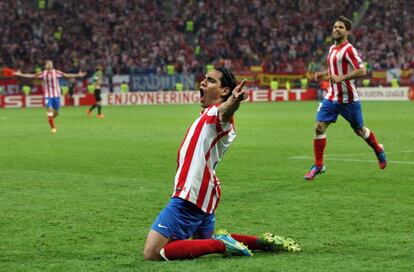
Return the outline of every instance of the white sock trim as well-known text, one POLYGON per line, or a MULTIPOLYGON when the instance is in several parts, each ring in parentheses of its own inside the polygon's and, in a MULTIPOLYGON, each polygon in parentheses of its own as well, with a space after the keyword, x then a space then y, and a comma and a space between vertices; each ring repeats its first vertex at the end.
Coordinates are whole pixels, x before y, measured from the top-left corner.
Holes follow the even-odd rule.
POLYGON ((314 139, 325 139, 326 137, 326 133, 320 135, 316 135, 315 134, 314 139))
POLYGON ((166 257, 165 254, 164 248, 162 248, 159 253, 160 255, 164 260, 169 261, 166 257))
POLYGON ((47 112, 47 116, 49 117, 53 117, 54 113, 53 115, 53 112, 47 112))
POLYGON ((370 131, 368 128, 365 128, 365 133, 363 137, 364 139, 368 139, 370 135, 371 132, 370 131))

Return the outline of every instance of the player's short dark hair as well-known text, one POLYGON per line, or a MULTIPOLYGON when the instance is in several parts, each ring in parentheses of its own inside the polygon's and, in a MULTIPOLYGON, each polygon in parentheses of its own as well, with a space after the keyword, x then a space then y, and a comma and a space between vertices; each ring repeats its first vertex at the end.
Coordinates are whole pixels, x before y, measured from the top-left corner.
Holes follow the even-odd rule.
POLYGON ((351 20, 347 18, 344 16, 339 16, 341 17, 337 18, 335 22, 341 21, 340 22, 344 23, 346 30, 350 31, 352 28, 352 24, 351 20))
POLYGON ((228 87, 230 90, 229 94, 224 97, 223 96, 224 101, 228 101, 227 100, 231 95, 233 90, 237 85, 237 81, 234 75, 230 70, 229 68, 222 66, 221 67, 217 67, 214 69, 222 73, 222 75, 220 79, 221 87, 228 87))

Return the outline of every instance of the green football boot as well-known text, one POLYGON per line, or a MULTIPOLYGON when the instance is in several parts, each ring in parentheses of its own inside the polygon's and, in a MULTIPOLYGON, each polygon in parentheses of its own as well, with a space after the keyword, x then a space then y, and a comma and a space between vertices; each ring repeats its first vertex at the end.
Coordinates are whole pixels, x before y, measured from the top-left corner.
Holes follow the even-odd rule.
POLYGON ((280 236, 275 235, 271 233, 265 233, 260 236, 259 237, 259 242, 262 246, 264 251, 284 252, 282 251, 291 252, 297 252, 301 251, 301 247, 299 243, 295 241, 291 238, 287 238, 280 236))

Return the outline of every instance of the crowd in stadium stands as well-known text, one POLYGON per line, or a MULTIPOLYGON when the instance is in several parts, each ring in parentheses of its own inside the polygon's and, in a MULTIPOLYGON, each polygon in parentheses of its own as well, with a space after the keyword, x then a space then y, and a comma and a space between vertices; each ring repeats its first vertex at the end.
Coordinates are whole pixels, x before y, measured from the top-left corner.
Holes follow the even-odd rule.
POLYGON ((375 69, 410 68, 414 68, 414 19, 413 15, 414 11, 414 6, 412 1, 408 0, 396 0, 392 1, 376 0, 371 0, 369 7, 364 15, 358 28, 353 33, 357 42, 356 45, 364 55, 364 57, 370 64, 375 69))
POLYGON ((262 66, 265 71, 282 73, 289 72, 303 73, 307 70, 320 70, 331 41, 330 36, 333 20, 341 14, 353 19, 355 26, 351 39, 355 46, 361 50, 362 57, 375 69, 388 69, 398 67, 414 67, 414 21, 412 0, 383 1, 379 0, 296 0, 237 0, 203 1, 179 0, 172 1, 150 0, 48 0, 45 8, 39 8, 38 0, 2 0, 0 4, 0 66, 7 66, 29 71, 47 59, 52 59, 59 68, 68 71, 81 69, 92 70, 99 64, 106 66, 106 73, 121 73, 140 72, 165 73, 169 64, 175 65, 175 72, 203 73, 206 64, 221 62, 232 65, 236 70, 248 66, 262 66))

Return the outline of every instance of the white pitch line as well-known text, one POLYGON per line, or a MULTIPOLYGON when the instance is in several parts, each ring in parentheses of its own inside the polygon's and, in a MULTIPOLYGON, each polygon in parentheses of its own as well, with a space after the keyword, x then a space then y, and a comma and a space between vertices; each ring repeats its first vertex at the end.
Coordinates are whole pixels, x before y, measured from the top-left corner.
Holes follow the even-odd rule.
MULTIPOLYGON (((327 158, 328 161, 340 161, 359 162, 364 162, 375 163, 379 163, 376 161, 369 160, 351 159, 339 159, 327 158)), ((300 160, 312 160, 313 158, 314 157, 306 156, 292 156, 294 157, 289 157, 289 159, 300 160)), ((414 162, 406 161, 388 161, 388 163, 395 164, 413 164, 414 166, 414 162)))

